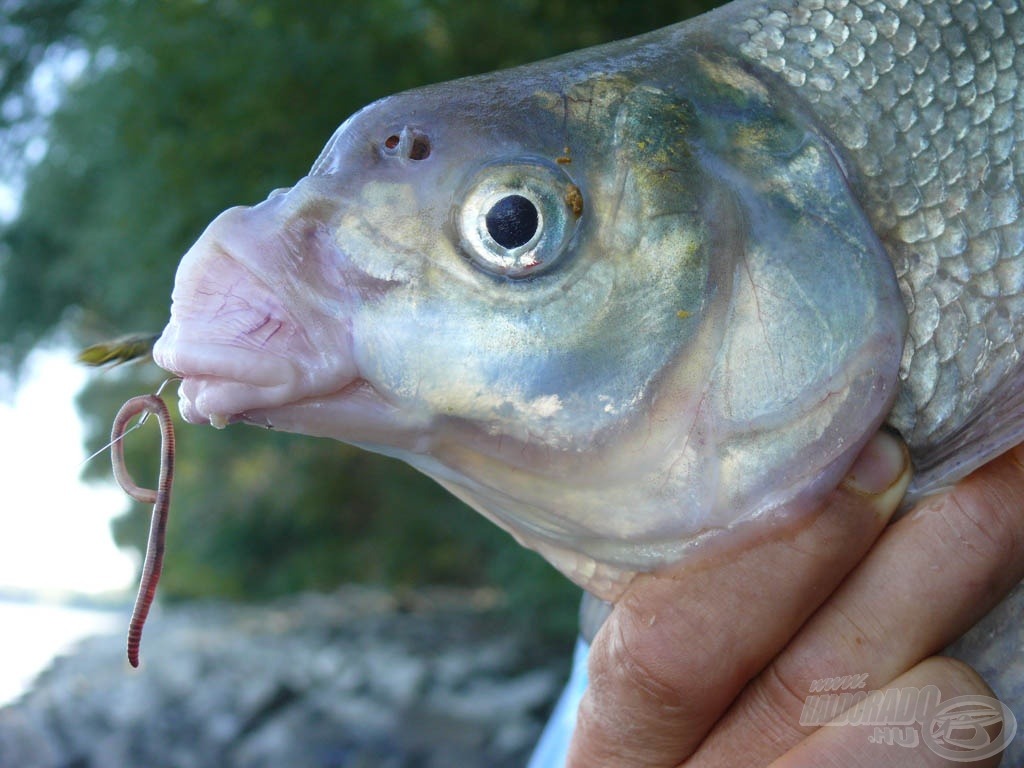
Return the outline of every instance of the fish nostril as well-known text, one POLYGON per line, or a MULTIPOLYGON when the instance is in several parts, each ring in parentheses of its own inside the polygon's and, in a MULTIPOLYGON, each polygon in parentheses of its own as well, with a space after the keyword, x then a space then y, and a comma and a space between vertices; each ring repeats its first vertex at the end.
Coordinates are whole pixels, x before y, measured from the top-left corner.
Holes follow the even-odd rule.
POLYGON ((429 140, 426 136, 421 135, 414 138, 409 154, 409 158, 413 160, 422 160, 428 158, 431 150, 429 140))
POLYGON ((426 159, 431 153, 431 145, 429 137, 417 130, 406 127, 402 129, 400 133, 390 134, 382 143, 382 150, 385 155, 417 161, 426 159))

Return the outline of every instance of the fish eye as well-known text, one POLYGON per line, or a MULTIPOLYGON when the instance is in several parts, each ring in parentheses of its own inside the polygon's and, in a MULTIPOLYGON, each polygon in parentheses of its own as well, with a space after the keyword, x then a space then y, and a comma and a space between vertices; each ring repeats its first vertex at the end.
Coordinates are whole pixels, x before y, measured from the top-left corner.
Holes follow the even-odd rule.
POLYGON ((525 159, 512 162, 485 166, 473 178, 455 211, 455 220, 462 250, 474 264, 493 274, 514 278, 532 276, 550 267, 567 249, 582 213, 582 194, 563 169, 539 159, 525 159))
POLYGON ((540 221, 536 205, 530 199, 518 194, 512 194, 498 200, 485 214, 485 223, 487 231, 498 244, 507 249, 517 248, 529 242, 537 232, 540 221))

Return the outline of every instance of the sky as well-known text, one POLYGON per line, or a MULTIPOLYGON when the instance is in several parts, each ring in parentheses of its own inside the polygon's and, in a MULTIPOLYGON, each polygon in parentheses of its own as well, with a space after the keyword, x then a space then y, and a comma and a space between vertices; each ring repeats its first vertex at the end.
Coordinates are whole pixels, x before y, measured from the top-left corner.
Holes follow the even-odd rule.
POLYGON ((0 222, 8 221, 12 220, 17 210, 17 195, 14 189, 9 185, 0 182, 0 222))
MULTIPOLYGON (((90 372, 74 364, 71 351, 40 351, 31 355, 20 387, 9 400, 0 398, 0 588, 18 588, 44 593, 76 592, 94 594, 114 590, 132 590, 138 556, 118 549, 111 538, 110 521, 127 510, 129 501, 112 480, 107 483, 83 483, 80 478, 84 460, 83 427, 74 406, 74 397, 84 384, 90 372)), ((109 463, 109 453, 92 460, 109 463)))

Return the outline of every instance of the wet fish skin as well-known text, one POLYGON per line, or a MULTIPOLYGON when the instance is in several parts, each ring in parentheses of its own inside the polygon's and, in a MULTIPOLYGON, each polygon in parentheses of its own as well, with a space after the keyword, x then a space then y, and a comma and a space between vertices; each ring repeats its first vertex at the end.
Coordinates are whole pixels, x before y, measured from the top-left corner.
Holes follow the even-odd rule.
POLYGON ((741 521, 811 506, 840 477, 893 400, 905 317, 890 262, 853 196, 826 139, 796 101, 772 95, 730 53, 690 40, 687 26, 513 71, 421 89, 373 104, 342 125, 305 180, 254 208, 229 210, 210 226, 179 267, 170 323, 156 350, 162 365, 183 375, 184 412, 189 419, 220 424, 237 419, 346 440, 399 456, 431 475, 591 591, 611 600, 636 571, 657 567, 741 521), (558 240, 541 267, 520 278, 492 269, 471 247, 477 190, 525 183, 527 178, 558 240), (416 159, 400 153, 418 139, 429 144, 429 157, 416 159))
MULTIPOLYGON (((612 600, 635 573, 684 556, 694 547, 762 532, 759 521, 808 508, 837 481, 870 433, 886 418, 911 445, 920 495, 950 482, 1022 439, 1021 343, 1024 231, 1020 216, 1024 61, 1024 14, 1014 1, 740 0, 701 18, 644 36, 511 71, 426 88, 374 103, 341 126, 304 180, 255 207, 228 211, 210 226, 179 268, 170 323, 154 352, 160 364, 183 377, 183 412, 195 422, 244 421, 341 439, 401 457, 439 480, 593 592, 612 600), (471 250, 461 205, 489 183, 520 173, 547 190, 560 245, 536 264, 499 259, 505 274, 471 250)), ((1023 594, 1018 590, 958 647, 1021 713, 1024 679, 1016 673, 1023 594)))

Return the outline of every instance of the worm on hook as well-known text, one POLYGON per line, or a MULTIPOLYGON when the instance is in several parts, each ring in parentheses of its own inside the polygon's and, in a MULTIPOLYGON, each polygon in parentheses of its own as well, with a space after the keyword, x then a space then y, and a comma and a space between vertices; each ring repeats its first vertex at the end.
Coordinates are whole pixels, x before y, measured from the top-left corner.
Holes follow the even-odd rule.
POLYGON ((127 494, 140 502, 153 504, 153 509, 146 552, 140 584, 130 622, 127 641, 128 662, 134 667, 139 666, 139 652, 143 627, 153 602, 162 568, 175 452, 175 437, 169 411, 159 392, 152 394, 142 395, 130 399, 121 407, 114 420, 111 437, 111 458, 115 479, 127 494), (161 459, 157 489, 143 488, 135 483, 125 464, 123 437, 128 431, 128 423, 141 413, 142 418, 137 426, 151 414, 157 417, 161 431, 161 459))

